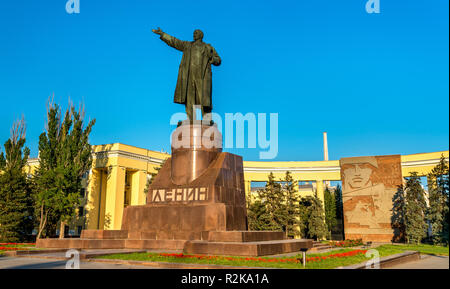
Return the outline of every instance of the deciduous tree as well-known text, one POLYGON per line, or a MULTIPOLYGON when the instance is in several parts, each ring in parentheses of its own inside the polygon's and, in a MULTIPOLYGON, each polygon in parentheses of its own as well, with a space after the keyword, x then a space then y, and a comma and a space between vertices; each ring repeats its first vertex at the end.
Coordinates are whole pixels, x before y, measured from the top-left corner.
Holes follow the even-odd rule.
POLYGON ((92 162, 91 147, 89 143, 89 135, 96 120, 91 120, 85 126, 84 117, 84 108, 82 107, 77 111, 74 106, 70 103, 62 119, 61 114, 61 108, 57 105, 49 102, 47 114, 47 119, 46 132, 42 133, 39 139, 39 167, 34 179, 36 190, 36 201, 39 223, 38 238, 41 236, 50 220, 59 220, 60 224, 60 237, 64 238, 64 224, 74 216, 77 208, 82 201, 80 198, 80 193, 82 189, 82 177, 89 171, 92 162))
POLYGON ((5 153, 0 153, 0 240, 3 242, 19 242, 27 240, 31 234, 33 227, 33 209, 31 191, 25 170, 30 151, 25 145, 26 129, 24 118, 14 124, 11 131, 11 137, 4 143, 5 153))

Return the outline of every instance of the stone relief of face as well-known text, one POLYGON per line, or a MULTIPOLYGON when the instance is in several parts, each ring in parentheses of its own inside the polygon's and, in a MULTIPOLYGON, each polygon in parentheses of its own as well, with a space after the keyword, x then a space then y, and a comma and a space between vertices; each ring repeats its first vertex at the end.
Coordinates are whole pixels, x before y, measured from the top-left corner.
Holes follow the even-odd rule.
POLYGON ((367 187, 372 185, 370 178, 373 170, 371 165, 366 163, 356 163, 358 164, 347 165, 347 168, 344 169, 344 173, 345 183, 347 185, 352 189, 357 189, 367 187))

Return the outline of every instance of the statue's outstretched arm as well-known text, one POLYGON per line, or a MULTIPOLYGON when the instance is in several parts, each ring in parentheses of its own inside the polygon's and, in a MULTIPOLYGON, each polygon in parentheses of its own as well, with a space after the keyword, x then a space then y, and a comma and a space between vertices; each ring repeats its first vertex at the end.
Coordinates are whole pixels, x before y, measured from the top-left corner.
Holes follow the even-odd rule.
POLYGON ((178 50, 182 51, 186 48, 188 41, 183 41, 176 38, 164 32, 158 27, 158 29, 153 29, 152 31, 156 34, 160 35, 160 39, 167 43, 170 46, 178 50))

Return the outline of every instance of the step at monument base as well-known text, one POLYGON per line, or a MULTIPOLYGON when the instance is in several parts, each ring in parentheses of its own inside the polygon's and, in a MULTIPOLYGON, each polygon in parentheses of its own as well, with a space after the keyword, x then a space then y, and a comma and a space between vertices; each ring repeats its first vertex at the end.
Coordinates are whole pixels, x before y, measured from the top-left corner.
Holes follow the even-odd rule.
POLYGON ((210 231, 207 240, 210 242, 251 242, 266 241, 281 240, 285 239, 285 233, 280 231, 210 231))
POLYGON ((106 239, 82 239, 70 238, 64 239, 50 238, 45 239, 38 239, 36 242, 36 248, 57 248, 66 249, 64 248, 71 249, 125 249, 125 245, 126 241, 125 239, 118 240, 106 239))
POLYGON ((124 230, 82 230, 80 238, 83 239, 125 239, 129 238, 128 233, 128 231, 124 230))
POLYGON ((295 252, 305 251, 313 247, 312 240, 300 239, 292 239, 290 240, 277 240, 253 242, 219 242, 197 241, 186 241, 183 252, 187 254, 223 255, 240 256, 262 256, 283 254, 295 252))
POLYGON ((231 255, 240 256, 260 256, 299 252, 303 250, 307 250, 313 248, 313 241, 304 239, 285 239, 284 232, 260 231, 218 231, 202 232, 198 234, 191 235, 183 233, 179 234, 172 232, 161 231, 157 232, 144 231, 138 232, 129 232, 125 230, 86 230, 81 233, 83 238, 49 239, 38 239, 35 247, 43 248, 106 249, 138 249, 170 251, 178 250, 182 250, 187 254, 231 255), (173 238, 177 236, 184 237, 188 236, 193 237, 197 237, 195 239, 173 238), (163 236, 172 238, 156 239, 163 236))
POLYGON ((137 249, 160 250, 166 250, 170 251, 179 250, 183 250, 184 246, 187 241, 185 240, 152 240, 148 239, 150 240, 126 240, 126 249, 137 249))
POLYGON ((141 240, 123 239, 119 240, 101 239, 39 239, 36 243, 36 248, 45 248, 90 249, 137 249, 160 250, 183 250, 186 240, 141 240))
POLYGON ((164 230, 152 231, 138 231, 116 230, 83 230, 81 234, 81 239, 107 239, 116 240, 121 239, 144 240, 206 240, 214 242, 251 242, 262 241, 281 240, 285 239, 285 233, 278 231, 204 231, 198 232, 177 230, 177 231, 164 230))

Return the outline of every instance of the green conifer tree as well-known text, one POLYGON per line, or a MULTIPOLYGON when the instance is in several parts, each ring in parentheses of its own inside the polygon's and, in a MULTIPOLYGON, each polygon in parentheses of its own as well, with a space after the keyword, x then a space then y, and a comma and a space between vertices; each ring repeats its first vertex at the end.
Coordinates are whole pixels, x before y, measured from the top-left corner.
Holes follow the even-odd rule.
POLYGON ((328 235, 328 229, 326 224, 324 211, 323 208, 322 201, 318 198, 317 193, 312 199, 308 223, 308 233, 309 237, 313 239, 320 240, 324 238, 328 235))
POLYGON ((406 205, 406 197, 404 185, 400 185, 397 190, 392 199, 393 207, 391 219, 391 226, 394 231, 394 236, 392 241, 397 242, 403 242, 405 239, 405 227, 406 205))
POLYGON ((336 209, 336 217, 338 224, 339 232, 343 239, 345 237, 344 234, 343 225, 344 217, 343 206, 342 189, 340 185, 341 184, 338 184, 334 192, 335 197, 336 209))
POLYGON ((299 207, 299 212, 300 220, 299 224, 300 234, 302 238, 309 238, 308 228, 308 224, 310 219, 311 210, 310 209, 311 206, 313 201, 313 197, 311 196, 305 196, 307 197, 302 197, 300 198, 299 207))
POLYGON ((442 156, 439 163, 433 169, 428 176, 429 181, 428 186, 429 193, 428 197, 429 205, 427 209, 427 220, 431 223, 432 238, 433 244, 448 244, 449 236, 448 228, 449 200, 449 166, 444 156, 442 156))
POLYGON ((266 208, 264 202, 258 199, 255 200, 255 201, 248 204, 248 222, 249 230, 255 231, 259 231, 266 230, 268 224, 272 223, 271 222, 270 215, 266 213, 266 208))
POLYGON ((335 195, 336 211, 336 218, 342 220, 343 220, 343 204, 342 193, 342 189, 340 185, 338 184, 336 187, 334 194, 335 195))
POLYGON ((283 217, 284 221, 284 226, 287 237, 294 238, 300 234, 299 227, 300 212, 299 211, 299 203, 300 199, 297 188, 298 188, 298 182, 294 180, 290 172, 288 170, 283 181, 283 185, 282 189, 284 194, 284 199, 285 213, 283 217))
POLYGON ((284 219, 285 210, 283 202, 283 194, 281 184, 275 180, 273 173, 270 173, 265 188, 259 192, 260 194, 259 196, 262 202, 264 202, 266 209, 264 213, 261 217, 265 224, 267 230, 273 230, 275 231, 280 230, 284 230, 283 224, 285 224, 284 219))
POLYGON ((309 238, 318 240, 322 239, 326 237, 328 233, 328 229, 325 220, 324 210, 323 209, 321 200, 317 197, 317 193, 313 196, 302 197, 300 201, 300 214, 301 224, 300 228, 302 237, 305 238, 309 238))
POLYGON ((258 217, 252 221, 251 226, 256 229, 276 231, 283 230, 284 232, 284 226, 285 206, 283 203, 283 194, 281 184, 275 181, 274 175, 270 172, 266 186, 262 189, 258 190, 258 200, 249 205, 249 215, 258 217))
POLYGON ((337 225, 336 210, 336 202, 334 193, 330 191, 328 187, 327 186, 324 192, 325 213, 325 218, 328 230, 328 236, 330 239, 331 235, 331 229, 337 225))
POLYGON ((405 202, 406 200, 405 209, 405 236, 408 243, 414 244, 418 244, 426 237, 427 223, 425 222, 425 218, 426 204, 424 192, 420 182, 420 179, 416 172, 412 172, 407 180, 405 189, 406 193, 405 202))

